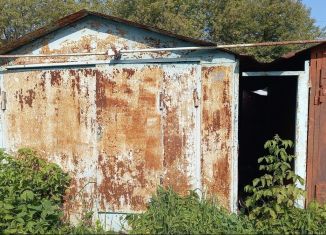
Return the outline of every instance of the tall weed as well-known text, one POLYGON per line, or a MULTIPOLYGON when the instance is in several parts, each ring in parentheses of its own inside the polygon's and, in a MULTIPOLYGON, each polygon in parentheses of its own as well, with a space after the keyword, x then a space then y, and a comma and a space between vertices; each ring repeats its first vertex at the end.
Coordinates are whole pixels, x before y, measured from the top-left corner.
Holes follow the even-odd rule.
POLYGON ((150 203, 147 211, 141 214, 130 215, 126 218, 131 228, 130 233, 135 234, 215 234, 246 233, 244 234, 250 233, 253 229, 246 217, 238 216, 235 214, 231 214, 221 207, 211 199, 200 199, 196 192, 192 191, 187 196, 180 196, 170 188, 166 189, 158 188, 156 195, 154 195, 150 203))

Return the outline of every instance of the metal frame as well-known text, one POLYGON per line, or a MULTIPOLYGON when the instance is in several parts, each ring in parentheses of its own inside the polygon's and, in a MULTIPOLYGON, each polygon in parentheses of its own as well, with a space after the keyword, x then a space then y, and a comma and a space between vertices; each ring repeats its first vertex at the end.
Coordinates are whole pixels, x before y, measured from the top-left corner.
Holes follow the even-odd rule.
MULTIPOLYGON (((4 149, 6 146, 4 135, 4 131, 5 129, 4 124, 5 126, 4 117, 4 110, 0 109, 0 148, 4 149)), ((3 69, 2 71, 0 66, 0 90, 2 93, 3 89, 3 80, 4 76, 3 69)))
MULTIPOLYGON (((296 112, 296 122, 295 126, 296 130, 295 139, 295 153, 296 157, 295 164, 295 173, 300 176, 306 181, 307 177, 306 167, 307 163, 307 146, 308 124, 309 95, 309 61, 305 61, 304 71, 272 71, 250 72, 243 72, 242 75, 244 77, 256 77, 273 76, 286 77, 293 76, 297 77, 298 81, 297 85, 296 112)), ((297 206, 303 208, 305 204, 305 199, 301 198, 296 202, 297 206)), ((302 185, 298 181, 297 183, 298 187, 305 189, 306 187, 306 183, 302 185)))
POLYGON ((213 46, 201 46, 181 47, 159 48, 135 49, 124 49, 117 51, 110 49, 105 52, 82 52, 59 54, 54 54, 56 53, 50 54, 10 54, 0 55, 0 58, 10 58, 33 57, 54 57, 77 56, 101 55, 115 56, 127 53, 151 52, 174 51, 181 51, 204 50, 226 49, 233 48, 253 47, 266 46, 281 46, 286 45, 305 44, 324 43, 326 40, 324 39, 320 39, 318 40, 301 40, 291 41, 269 42, 253 43, 235 44, 231 44, 221 45, 217 44, 213 46))
POLYGON ((134 64, 155 63, 167 63, 188 62, 199 62, 202 60, 199 58, 194 57, 196 58, 174 58, 144 59, 140 59, 112 60, 99 60, 87 61, 75 62, 53 63, 44 63, 36 64, 14 65, 9 65, 1 67, 3 70, 27 69, 45 68, 62 67, 83 66, 92 66, 110 64, 134 64))
POLYGON ((240 76, 239 69, 239 61, 238 59, 234 67, 234 76, 231 94, 232 94, 232 111, 233 109, 232 116, 232 127, 233 125, 232 131, 233 129, 232 138, 232 150, 231 159, 232 157, 231 164, 232 169, 231 172, 231 186, 230 199, 231 197, 230 204, 230 208, 232 212, 236 213, 238 209, 238 154, 239 156, 238 147, 239 149, 238 140, 238 136, 239 118, 238 120, 239 114, 239 80, 240 76))

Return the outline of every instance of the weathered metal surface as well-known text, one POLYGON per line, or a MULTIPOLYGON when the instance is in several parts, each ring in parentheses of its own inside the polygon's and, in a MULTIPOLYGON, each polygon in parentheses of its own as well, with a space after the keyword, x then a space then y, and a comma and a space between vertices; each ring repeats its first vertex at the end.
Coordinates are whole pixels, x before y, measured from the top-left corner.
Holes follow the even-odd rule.
POLYGON ((199 166, 196 160, 201 158, 198 154, 196 156, 196 131, 195 106, 193 98, 193 91, 197 86, 197 82, 200 78, 198 72, 199 67, 195 64, 185 64, 183 65, 177 64, 168 66, 164 64, 164 76, 162 82, 163 99, 164 105, 162 129, 163 139, 164 157, 163 162, 164 172, 163 185, 171 186, 178 192, 184 194, 189 190, 198 187, 198 182, 196 182, 196 171, 199 166))
POLYGON ((192 188, 194 148, 194 122, 192 92, 196 77, 191 75, 194 71, 195 67, 184 65, 134 65, 129 68, 125 65, 118 65, 110 67, 106 67, 103 71, 97 73, 97 90, 96 94, 99 147, 99 183, 100 211, 137 211, 145 209, 146 204, 158 185, 172 186, 178 192, 185 193, 192 188), (159 109, 160 96, 163 103, 163 111, 159 109))
POLYGON ((325 187, 320 187, 326 183, 326 175, 325 171, 326 167, 326 127, 325 123, 326 117, 326 105, 320 97, 324 96, 323 91, 326 86, 326 73, 322 71, 326 71, 326 55, 324 54, 326 50, 326 46, 325 44, 318 47, 314 47, 311 51, 310 72, 311 91, 310 95, 309 126, 308 141, 307 184, 308 196, 308 202, 315 199, 322 203, 326 202, 324 196, 326 192, 325 187))
POLYGON ((227 208, 230 206, 231 178, 232 169, 231 164, 232 138, 231 134, 232 130, 231 109, 231 103, 232 99, 231 92, 232 66, 215 66, 202 66, 202 85, 203 89, 202 112, 202 165, 203 189, 209 194, 216 196, 221 204, 227 208))
POLYGON ((200 156, 196 155, 195 110, 193 92, 200 77, 197 64, 165 65, 134 65, 129 68, 125 65, 106 66, 94 69, 76 69, 18 72, 4 74, 4 87, 9 94, 7 109, 4 116, 7 129, 5 136, 10 136, 6 145, 14 150, 21 146, 28 146, 36 149, 71 173, 73 178, 66 209, 68 213, 77 214, 86 209, 93 209, 97 205, 99 211, 129 212, 144 210, 146 204, 158 185, 171 186, 178 192, 185 194, 188 190, 197 188, 196 170, 200 167, 197 160, 200 156), (158 109, 160 93, 162 93, 163 110, 158 109))
POLYGON ((90 75, 82 69, 72 70, 32 71, 8 73, 4 74, 3 83, 3 87, 7 93, 7 106, 3 116, 5 127, 5 132, 6 146, 8 150, 15 150, 20 147, 26 146, 31 147, 37 150, 45 157, 49 160, 57 163, 62 166, 64 170, 68 171, 73 178, 68 197, 71 202, 66 209, 67 214, 78 211, 79 208, 86 204, 88 208, 92 208, 94 202, 91 196, 95 195, 94 192, 94 183, 89 182, 96 182, 96 164, 97 158, 93 151, 96 143, 95 121, 94 117, 96 111, 94 106, 95 98, 95 82, 90 75))
POLYGON ((150 197, 155 191, 159 184, 162 165, 161 126, 161 116, 158 107, 158 100, 159 86, 163 73, 162 69, 157 66, 146 66, 142 65, 137 68, 136 66, 118 66, 107 67, 102 71, 98 71, 96 75, 97 86, 96 87, 96 103, 97 111, 96 118, 98 125, 98 143, 99 159, 98 163, 99 183, 98 187, 99 195, 99 206, 101 211, 137 211, 145 209, 145 205, 150 197))
MULTIPOLYGON (((141 53, 129 55, 114 64, 80 67, 39 68, 22 70, 6 70, 0 77, 1 91, 7 91, 7 108, 1 112, 1 135, 4 139, 3 147, 13 151, 22 146, 29 146, 36 149, 49 160, 57 163, 70 173, 73 179, 66 200, 65 209, 67 217, 71 219, 78 218, 84 211, 91 210, 115 219, 118 213, 143 211, 149 199, 159 185, 170 186, 184 195, 190 189, 201 189, 218 197, 224 206, 229 207, 231 186, 231 154, 232 138, 231 81, 233 76, 234 56, 220 51, 190 53, 173 52, 155 53, 141 53), (179 58, 178 63, 167 63, 170 59, 179 58), (200 103, 193 94, 196 90, 200 103), (205 61, 207 65, 201 65, 199 60, 205 61), (151 63, 146 63, 146 59, 152 59, 151 63)), ((94 52, 110 48, 134 49, 138 48, 194 45, 187 42, 123 24, 90 16, 22 47, 14 53, 31 53, 94 52)), ((19 58, 8 62, 11 64, 48 63, 105 59, 100 56, 84 56, 71 58, 19 58)))

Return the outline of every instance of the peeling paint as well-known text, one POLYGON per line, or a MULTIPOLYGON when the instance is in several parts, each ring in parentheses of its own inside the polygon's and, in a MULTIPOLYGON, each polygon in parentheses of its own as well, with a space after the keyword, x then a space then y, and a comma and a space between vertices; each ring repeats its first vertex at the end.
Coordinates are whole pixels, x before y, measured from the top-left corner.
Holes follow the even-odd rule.
POLYGON ((222 205, 228 208, 230 204, 231 178, 231 148, 232 144, 231 137, 231 103, 232 99, 231 95, 230 80, 232 77, 232 66, 202 66, 202 87, 203 93, 202 108, 202 173, 204 190, 209 194, 216 196, 222 205), (220 74, 224 74, 223 78, 220 74))
POLYGON ((146 204, 158 185, 161 168, 161 151, 160 132, 161 118, 157 106, 157 101, 159 85, 162 75, 162 70, 157 66, 143 66, 131 68, 127 68, 122 66, 113 66, 97 73, 96 77, 97 85, 96 99, 97 101, 97 120, 101 130, 100 142, 98 142, 99 154, 99 161, 98 165, 100 174, 99 187, 100 206, 101 210, 120 211, 135 211, 145 209, 146 204), (130 91, 126 93, 123 88, 127 86, 130 91))

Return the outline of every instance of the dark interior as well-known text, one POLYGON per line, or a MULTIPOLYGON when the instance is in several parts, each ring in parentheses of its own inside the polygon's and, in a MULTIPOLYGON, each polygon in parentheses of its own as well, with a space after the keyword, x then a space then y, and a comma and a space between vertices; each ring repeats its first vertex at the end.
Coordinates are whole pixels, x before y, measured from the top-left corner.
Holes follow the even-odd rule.
POLYGON ((259 157, 266 155, 266 152, 263 147, 265 142, 270 139, 276 134, 279 134, 282 139, 288 139, 295 140, 295 115, 296 107, 297 77, 243 77, 240 79, 239 96, 239 155, 238 168, 239 172, 238 179, 238 192, 240 207, 246 195, 244 191, 244 186, 250 184, 252 180, 260 175, 257 161, 259 157))

